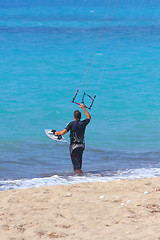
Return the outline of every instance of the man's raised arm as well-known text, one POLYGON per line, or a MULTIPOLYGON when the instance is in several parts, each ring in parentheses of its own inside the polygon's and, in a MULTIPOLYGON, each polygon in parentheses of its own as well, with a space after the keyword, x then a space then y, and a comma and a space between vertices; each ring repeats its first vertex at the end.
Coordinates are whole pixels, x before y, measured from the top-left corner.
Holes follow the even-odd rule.
POLYGON ((80 104, 80 108, 84 110, 86 117, 90 120, 91 120, 91 116, 87 110, 86 109, 84 104, 80 104))

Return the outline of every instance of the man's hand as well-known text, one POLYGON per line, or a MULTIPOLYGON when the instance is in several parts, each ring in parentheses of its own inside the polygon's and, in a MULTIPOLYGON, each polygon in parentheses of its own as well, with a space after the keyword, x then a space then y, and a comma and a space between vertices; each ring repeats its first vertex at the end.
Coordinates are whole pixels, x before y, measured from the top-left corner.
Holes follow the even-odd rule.
POLYGON ((85 105, 84 104, 80 104, 80 108, 85 109, 85 105))

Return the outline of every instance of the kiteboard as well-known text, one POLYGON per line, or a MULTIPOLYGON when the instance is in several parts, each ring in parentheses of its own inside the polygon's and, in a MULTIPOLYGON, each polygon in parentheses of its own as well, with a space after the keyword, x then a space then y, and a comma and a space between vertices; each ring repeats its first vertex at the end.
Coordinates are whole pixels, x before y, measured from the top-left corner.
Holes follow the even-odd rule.
POLYGON ((45 129, 45 133, 48 137, 56 142, 59 142, 68 143, 68 142, 64 137, 60 135, 57 136, 53 133, 55 133, 55 130, 49 129, 45 129))

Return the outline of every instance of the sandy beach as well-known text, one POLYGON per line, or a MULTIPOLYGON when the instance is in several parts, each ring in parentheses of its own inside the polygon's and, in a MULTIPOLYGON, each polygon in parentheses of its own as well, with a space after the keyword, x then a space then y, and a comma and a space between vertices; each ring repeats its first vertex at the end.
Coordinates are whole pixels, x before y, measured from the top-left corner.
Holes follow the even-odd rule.
POLYGON ((27 189, 25 190, 12 190, 0 192, 0 240, 31 240, 44 239, 87 240, 125 240, 129 239, 136 240, 160 240, 160 178, 150 178, 152 179, 130 180, 124 180, 102 183, 85 183, 73 185, 61 186, 53 186, 27 189))

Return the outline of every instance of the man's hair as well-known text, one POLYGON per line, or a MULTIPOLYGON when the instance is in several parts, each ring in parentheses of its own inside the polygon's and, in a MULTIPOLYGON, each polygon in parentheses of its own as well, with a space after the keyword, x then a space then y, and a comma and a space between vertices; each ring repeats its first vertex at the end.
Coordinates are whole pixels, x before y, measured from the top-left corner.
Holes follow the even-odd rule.
POLYGON ((81 112, 79 110, 75 110, 77 111, 74 111, 74 117, 78 120, 82 119, 81 118, 81 112))

